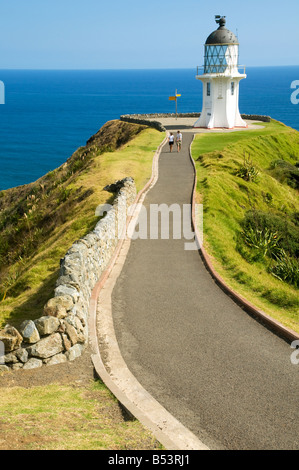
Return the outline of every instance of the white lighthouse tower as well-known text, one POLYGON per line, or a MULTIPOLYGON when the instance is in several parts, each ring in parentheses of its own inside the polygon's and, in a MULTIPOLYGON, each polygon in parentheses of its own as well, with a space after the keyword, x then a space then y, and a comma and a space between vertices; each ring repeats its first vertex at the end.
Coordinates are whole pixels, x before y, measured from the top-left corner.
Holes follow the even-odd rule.
POLYGON ((203 82, 203 106, 201 115, 193 127, 200 127, 212 129, 217 128, 247 127, 246 122, 241 118, 239 110, 239 83, 241 79, 246 78, 244 66, 243 74, 239 72, 239 43, 237 37, 225 27, 226 22, 225 17, 216 16, 216 23, 219 24, 219 28, 209 35, 205 44, 205 56, 202 76, 198 72, 196 78, 203 82))

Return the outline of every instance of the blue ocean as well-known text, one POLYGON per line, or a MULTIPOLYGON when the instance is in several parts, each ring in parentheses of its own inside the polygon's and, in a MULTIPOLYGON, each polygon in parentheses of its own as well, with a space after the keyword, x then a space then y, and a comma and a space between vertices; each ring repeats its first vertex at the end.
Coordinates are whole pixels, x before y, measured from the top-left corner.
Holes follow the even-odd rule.
MULTIPOLYGON (((168 100, 169 96, 174 94, 176 89, 182 95, 178 102, 178 112, 200 112, 202 104, 202 83, 195 79, 196 69, 168 69, 166 70, 132 70, 64 71, 0 70, 0 79, 5 85, 5 105, 0 105, 0 160, 1 164, 0 181, 0 190, 28 183, 34 181, 47 172, 61 165, 79 146, 83 146, 89 138, 108 120, 118 119, 121 114, 168 112, 174 112, 174 102, 168 100)), ((247 79, 240 83, 240 113, 268 115, 294 128, 299 130, 299 105, 291 104, 291 83, 295 80, 299 80, 299 66, 287 67, 247 67, 247 79)))

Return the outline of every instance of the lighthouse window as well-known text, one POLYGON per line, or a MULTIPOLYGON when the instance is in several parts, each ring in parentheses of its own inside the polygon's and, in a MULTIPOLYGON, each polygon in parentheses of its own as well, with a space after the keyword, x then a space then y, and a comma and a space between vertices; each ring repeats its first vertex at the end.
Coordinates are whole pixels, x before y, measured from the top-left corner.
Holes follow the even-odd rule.
POLYGON ((205 45, 205 58, 204 67, 205 73, 224 73, 228 68, 232 67, 237 66, 238 62, 238 45, 205 45))
POLYGON ((227 59, 228 45, 207 45, 205 48, 205 73, 224 73, 227 67, 227 59))
POLYGON ((232 82, 231 85, 231 95, 234 95, 235 91, 235 82, 232 82))
POLYGON ((209 81, 207 84, 207 96, 211 96, 211 84, 209 81))

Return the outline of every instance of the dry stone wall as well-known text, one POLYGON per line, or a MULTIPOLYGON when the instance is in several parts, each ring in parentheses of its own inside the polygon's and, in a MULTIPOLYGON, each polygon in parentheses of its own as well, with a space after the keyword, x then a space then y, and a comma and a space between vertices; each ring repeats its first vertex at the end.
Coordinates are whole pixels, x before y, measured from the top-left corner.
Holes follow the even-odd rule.
POLYGON ((74 360, 81 355, 88 342, 88 316, 91 293, 97 282, 108 265, 126 225, 126 215, 127 209, 136 200, 136 188, 133 178, 126 178, 104 189, 117 194, 112 207, 104 206, 107 213, 97 224, 94 230, 86 236, 74 243, 60 263, 60 275, 57 281, 54 297, 50 299, 44 307, 43 315, 34 321, 30 320, 24 321, 18 330, 9 324, 0 332, 0 344, 4 345, 3 356, 0 348, 0 371, 37 368, 47 365, 52 365, 74 360))
POLYGON ((249 114, 251 115, 245 114, 243 114, 241 115, 242 119, 249 120, 256 120, 264 122, 271 122, 271 118, 270 116, 262 115, 257 115, 249 114))
MULTIPOLYGON (((159 122, 159 118, 169 118, 173 117, 184 118, 194 118, 194 120, 198 119, 202 113, 178 113, 177 115, 173 113, 160 113, 158 114, 142 114, 124 115, 120 116, 120 120, 127 122, 136 123, 149 126, 154 128, 162 132, 166 131, 166 128, 159 122)), ((241 117, 246 120, 258 120, 264 122, 270 122, 272 117, 261 115, 252 115, 242 114, 241 117)))

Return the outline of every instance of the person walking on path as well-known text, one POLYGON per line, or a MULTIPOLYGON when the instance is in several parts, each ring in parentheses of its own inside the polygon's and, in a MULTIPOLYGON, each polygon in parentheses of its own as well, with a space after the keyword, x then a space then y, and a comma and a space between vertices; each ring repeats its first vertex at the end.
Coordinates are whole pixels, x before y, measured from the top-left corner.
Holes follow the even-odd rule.
POLYGON ((177 147, 177 151, 180 152, 182 144, 182 133, 179 131, 177 131, 176 141, 177 147))
POLYGON ((170 133, 170 135, 168 139, 169 142, 170 152, 172 152, 174 143, 174 138, 173 133, 170 133))

